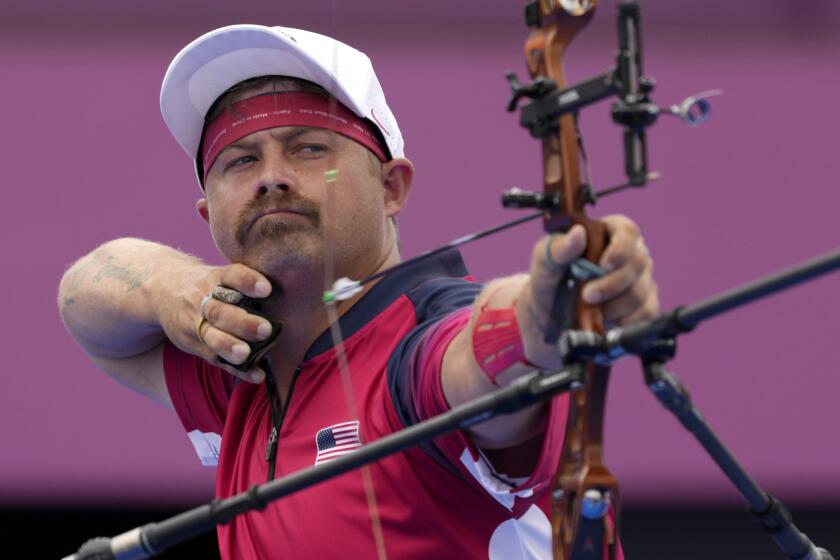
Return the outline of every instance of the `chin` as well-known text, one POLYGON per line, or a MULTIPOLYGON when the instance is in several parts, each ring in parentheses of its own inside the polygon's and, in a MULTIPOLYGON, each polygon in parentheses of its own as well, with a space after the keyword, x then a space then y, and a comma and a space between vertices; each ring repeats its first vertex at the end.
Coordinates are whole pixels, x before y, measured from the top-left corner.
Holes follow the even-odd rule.
POLYGON ((259 242, 250 244, 241 262, 247 266, 259 271, 282 284, 297 283, 304 281, 320 286, 323 282, 324 260, 323 252, 309 237, 291 234, 278 238, 262 238, 259 242))

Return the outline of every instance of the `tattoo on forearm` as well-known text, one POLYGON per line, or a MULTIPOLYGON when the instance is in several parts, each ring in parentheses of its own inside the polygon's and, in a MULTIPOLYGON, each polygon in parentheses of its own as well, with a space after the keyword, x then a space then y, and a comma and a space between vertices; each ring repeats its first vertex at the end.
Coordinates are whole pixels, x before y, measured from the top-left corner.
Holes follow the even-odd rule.
POLYGON ((126 285, 129 291, 134 290, 142 286, 148 275, 147 271, 140 271, 132 270, 125 266, 114 263, 114 256, 105 254, 103 258, 84 259, 78 262, 68 270, 63 281, 63 293, 60 300, 61 309, 65 309, 77 303, 77 297, 85 282, 98 283, 104 279, 111 278, 126 285), (91 276, 92 269, 97 271, 91 276))
POLYGON ((114 256, 108 256, 100 269, 93 277, 92 282, 97 283, 106 278, 111 278, 122 282, 127 285, 129 290, 133 290, 141 287, 143 282, 146 278, 146 274, 142 272, 131 270, 129 268, 113 263, 114 256))

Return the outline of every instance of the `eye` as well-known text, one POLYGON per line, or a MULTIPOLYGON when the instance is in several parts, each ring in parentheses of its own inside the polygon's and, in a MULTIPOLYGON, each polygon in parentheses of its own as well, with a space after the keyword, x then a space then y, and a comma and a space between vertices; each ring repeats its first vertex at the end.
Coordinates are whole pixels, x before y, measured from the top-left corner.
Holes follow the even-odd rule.
POLYGON ((295 147, 294 152, 305 156, 309 156, 313 157, 318 156, 328 151, 328 147, 326 145, 313 143, 304 143, 306 144, 301 144, 295 147))
POLYGON ((251 155, 242 156, 231 160, 225 165, 225 170, 235 167, 239 167, 251 162, 252 161, 256 161, 256 157, 251 155))

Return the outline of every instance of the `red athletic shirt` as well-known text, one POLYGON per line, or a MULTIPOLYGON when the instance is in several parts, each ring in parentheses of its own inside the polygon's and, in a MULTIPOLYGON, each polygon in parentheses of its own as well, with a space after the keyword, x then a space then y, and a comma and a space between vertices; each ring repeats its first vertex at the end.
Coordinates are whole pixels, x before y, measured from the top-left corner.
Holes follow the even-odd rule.
MULTIPOLYGON (((440 384, 440 364, 447 345, 469 320, 469 307, 481 286, 462 279, 466 274, 458 253, 452 252, 387 276, 339 320, 359 418, 350 415, 330 332, 325 332, 311 347, 302 364, 280 433, 275 477, 279 478, 329 460, 448 409, 440 384)), ((553 401, 538 464, 531 478, 516 480, 497 472, 461 432, 436 439, 433 443, 382 459, 370 467, 379 518, 388 559, 524 559, 551 558, 548 487, 561 450, 568 398, 560 396, 553 401)), ((210 364, 167 344, 164 354, 166 381, 175 409, 205 465, 218 464, 216 494, 223 499, 267 481, 266 447, 272 424, 265 387, 241 382, 210 364)), ((300 558, 377 558, 370 513, 361 473, 356 470, 278 500, 263 511, 246 514, 217 529, 221 552, 224 559, 258 560, 300 558)))

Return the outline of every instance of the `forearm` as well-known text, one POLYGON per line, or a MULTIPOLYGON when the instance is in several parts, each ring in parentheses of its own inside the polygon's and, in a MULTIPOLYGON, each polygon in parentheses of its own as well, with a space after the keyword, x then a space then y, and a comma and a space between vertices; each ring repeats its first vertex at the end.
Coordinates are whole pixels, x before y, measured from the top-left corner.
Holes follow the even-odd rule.
MULTIPOLYGON (((445 354, 442 366, 442 382, 447 401, 453 406, 470 400, 505 385, 517 377, 535 369, 531 366, 517 362, 501 372, 493 381, 476 359, 472 341, 477 317, 482 309, 501 309, 514 307, 528 281, 528 275, 519 275, 495 280, 486 286, 475 300, 469 323, 452 341, 445 354)), ((470 434, 477 444, 487 449, 510 447, 529 439, 544 428, 543 416, 544 406, 538 405, 511 415, 505 415, 477 425, 470 429, 470 434)), ((527 321, 519 326, 529 328, 527 321)))
MULTIPOLYGON (((507 384, 517 377, 536 368, 545 371, 556 370, 564 366, 557 345, 545 343, 545 333, 551 323, 551 313, 557 288, 567 265, 583 253, 586 243, 585 229, 576 225, 568 233, 545 237, 534 245, 529 274, 506 278, 490 283, 476 299, 469 324, 453 340, 446 352, 441 375, 445 394, 451 405, 455 405, 507 384), (481 356, 483 363, 479 364, 473 344, 473 336, 483 336, 476 329, 476 320, 483 310, 512 310, 516 323, 516 329, 521 346, 511 345, 511 333, 503 340, 488 340, 489 346, 498 345, 496 356, 481 356), (503 352, 512 359, 499 361, 503 352)), ((583 288, 581 295, 586 304, 600 306, 605 321, 626 324, 651 318, 659 314, 658 291, 652 276, 652 260, 635 224, 620 215, 604 218, 610 241, 598 264, 610 271, 602 277, 588 282, 583 288)), ((471 432, 476 442, 489 448, 516 445, 534 434, 542 425, 541 409, 532 409, 477 425, 471 432)), ((500 326, 505 322, 493 318, 500 326)))
POLYGON ((59 306, 62 317, 69 331, 84 349, 93 356, 111 358, 124 358, 138 355, 161 343, 164 339, 162 313, 174 304, 172 300, 190 281, 207 268, 197 259, 163 245, 139 239, 123 238, 105 243, 73 264, 63 276, 59 289, 59 306))

